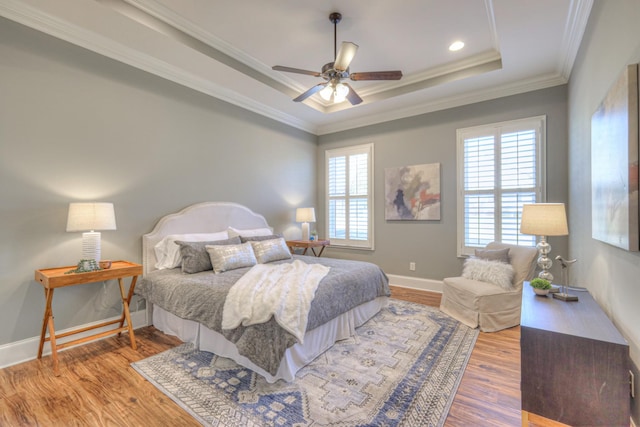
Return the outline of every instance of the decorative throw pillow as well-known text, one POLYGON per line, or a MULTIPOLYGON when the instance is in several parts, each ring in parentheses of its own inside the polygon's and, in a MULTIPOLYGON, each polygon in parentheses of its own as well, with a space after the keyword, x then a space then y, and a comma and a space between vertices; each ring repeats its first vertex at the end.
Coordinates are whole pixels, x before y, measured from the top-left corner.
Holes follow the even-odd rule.
POLYGON ((475 249, 475 257, 480 258, 485 260, 498 261, 509 264, 510 263, 509 248, 492 250, 488 249, 475 249))
POLYGON ((155 266, 158 269, 169 269, 179 267, 182 259, 179 246, 175 242, 176 240, 193 242, 202 241, 217 241, 229 238, 228 232, 226 230, 221 232, 211 233, 176 234, 169 235, 164 238, 154 246, 154 251, 156 256, 157 262, 155 266))
POLYGON ((209 254, 206 249, 206 245, 223 245, 240 244, 241 242, 238 236, 232 238, 218 241, 196 242, 190 242, 178 241, 174 242, 180 247, 180 252, 182 256, 182 272, 190 274, 196 273, 213 269, 209 254))
POLYGON ((289 259, 292 257, 291 253, 285 242, 284 238, 278 238, 276 239, 272 239, 257 241, 250 241, 251 244, 258 263, 267 263, 280 260, 289 259))
POLYGON ((223 245, 219 246, 215 245, 206 245, 205 247, 210 257, 214 273, 218 274, 226 271, 255 265, 257 261, 250 242, 236 245, 223 245))
POLYGON ((491 261, 472 257, 465 260, 462 277, 469 279, 491 283, 501 287, 506 290, 511 290, 513 287, 512 281, 514 276, 514 271, 512 265, 497 261, 491 261))

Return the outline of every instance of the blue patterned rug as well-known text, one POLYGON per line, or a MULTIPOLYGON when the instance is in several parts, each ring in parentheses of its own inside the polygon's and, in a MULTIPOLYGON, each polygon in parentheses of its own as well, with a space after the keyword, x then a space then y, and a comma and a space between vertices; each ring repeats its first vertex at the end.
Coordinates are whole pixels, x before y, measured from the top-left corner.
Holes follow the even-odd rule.
POLYGON ((390 426, 417 427, 443 425, 478 334, 477 330, 469 328, 432 307, 392 299, 387 307, 358 329, 355 336, 339 342, 310 364, 299 371, 293 384, 280 381, 270 385, 260 376, 230 361, 207 352, 194 350, 189 343, 132 364, 138 372, 205 426, 285 426, 290 427, 313 426, 390 426))

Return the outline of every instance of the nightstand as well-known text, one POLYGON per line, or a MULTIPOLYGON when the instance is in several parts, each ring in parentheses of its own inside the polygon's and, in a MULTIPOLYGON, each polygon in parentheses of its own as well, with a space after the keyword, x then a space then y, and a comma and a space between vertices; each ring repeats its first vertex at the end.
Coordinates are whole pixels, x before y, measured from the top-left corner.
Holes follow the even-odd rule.
POLYGON ((41 358, 45 341, 50 341, 54 372, 55 376, 60 376, 57 352, 60 349, 111 335, 117 333, 128 331, 131 347, 136 351, 136 343, 130 316, 129 305, 134 292, 137 279, 142 273, 142 265, 126 261, 113 261, 111 268, 89 272, 79 273, 66 273, 77 268, 74 266, 60 267, 35 270, 35 280, 43 286, 46 302, 37 358, 41 358), (73 286, 108 280, 118 279, 123 308, 123 312, 120 318, 56 335, 52 307, 53 294, 55 289, 69 286, 73 286), (55 343, 57 339, 115 324, 119 325, 113 329, 59 344, 55 343), (127 294, 125 292, 123 282, 125 277, 131 277, 131 283, 127 294), (47 328, 49 332, 49 337, 46 337, 47 328))
POLYGON ((295 248, 303 248, 302 256, 306 254, 308 249, 310 248, 314 256, 319 257, 321 256, 325 248, 330 245, 330 240, 317 239, 319 240, 292 240, 286 241, 287 246, 289 247, 292 253, 294 253, 295 248), (315 248, 320 247, 320 251, 316 254, 315 248))

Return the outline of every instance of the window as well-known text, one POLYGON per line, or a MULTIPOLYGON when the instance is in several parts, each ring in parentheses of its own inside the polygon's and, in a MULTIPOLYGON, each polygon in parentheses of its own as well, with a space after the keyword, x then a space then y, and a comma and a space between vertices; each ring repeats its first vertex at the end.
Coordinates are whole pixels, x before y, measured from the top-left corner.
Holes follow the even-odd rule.
POLYGON ((362 145, 329 150, 325 151, 326 173, 326 227, 332 245, 366 249, 373 249, 373 168, 373 144, 362 145))
POLYGON ((543 168, 546 126, 546 116, 537 117, 457 130, 458 210, 458 256, 473 255, 475 248, 480 248, 493 241, 526 246, 536 246, 536 236, 519 234, 519 227, 523 204, 542 202, 544 177, 543 168))

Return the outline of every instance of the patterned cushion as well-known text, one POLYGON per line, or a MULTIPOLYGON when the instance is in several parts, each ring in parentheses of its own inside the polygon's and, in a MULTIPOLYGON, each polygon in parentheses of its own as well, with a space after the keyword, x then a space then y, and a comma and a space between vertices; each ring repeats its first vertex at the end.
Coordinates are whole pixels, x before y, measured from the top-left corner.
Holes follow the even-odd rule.
POLYGON ((250 241, 258 263, 267 263, 280 260, 289 259, 292 257, 291 253, 285 242, 284 238, 278 238, 274 239, 270 239, 258 241, 250 241))
POLYGON ((196 273, 213 269, 209 254, 206 249, 205 245, 223 245, 240 244, 241 242, 238 236, 232 238, 218 241, 194 242, 176 241, 175 243, 179 245, 182 258, 182 272, 190 274, 196 273))
POLYGON ((235 245, 206 245, 205 247, 210 257, 214 273, 218 274, 226 271, 255 265, 257 261, 253 251, 251 242, 235 245))

